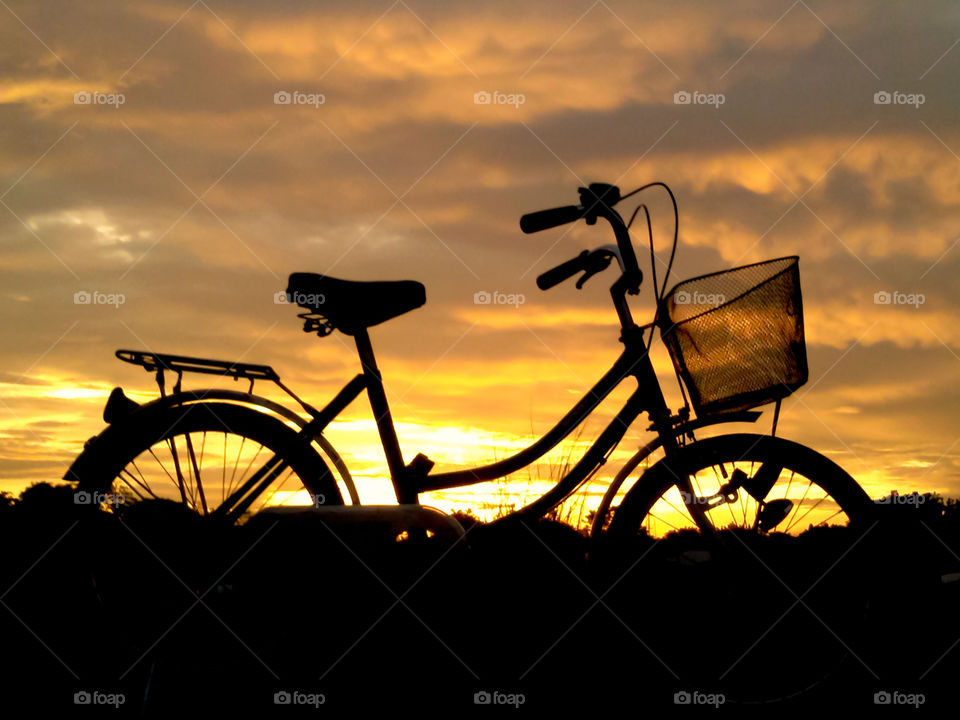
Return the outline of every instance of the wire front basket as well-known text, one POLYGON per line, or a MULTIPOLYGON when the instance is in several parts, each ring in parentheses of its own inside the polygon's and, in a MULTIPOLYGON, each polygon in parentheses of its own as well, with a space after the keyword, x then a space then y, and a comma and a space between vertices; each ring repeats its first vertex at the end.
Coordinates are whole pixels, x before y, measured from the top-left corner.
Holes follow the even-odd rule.
POLYGON ((791 256, 748 265, 683 281, 674 287, 665 299, 661 323, 661 335, 670 353, 676 370, 688 390, 698 416, 719 412, 740 410, 776 401, 790 394, 806 382, 808 376, 798 264, 798 257, 791 256))

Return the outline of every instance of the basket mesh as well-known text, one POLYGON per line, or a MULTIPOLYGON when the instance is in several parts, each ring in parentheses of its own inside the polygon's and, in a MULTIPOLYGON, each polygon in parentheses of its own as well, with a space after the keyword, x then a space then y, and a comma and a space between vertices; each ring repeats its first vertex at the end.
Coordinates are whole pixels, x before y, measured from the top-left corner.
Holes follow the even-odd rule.
POLYGON ((691 279, 676 285, 665 300, 665 317, 661 326, 661 335, 670 352, 677 372, 688 389, 698 415, 743 409, 775 401, 788 395, 805 383, 808 377, 797 257, 785 257, 691 279))

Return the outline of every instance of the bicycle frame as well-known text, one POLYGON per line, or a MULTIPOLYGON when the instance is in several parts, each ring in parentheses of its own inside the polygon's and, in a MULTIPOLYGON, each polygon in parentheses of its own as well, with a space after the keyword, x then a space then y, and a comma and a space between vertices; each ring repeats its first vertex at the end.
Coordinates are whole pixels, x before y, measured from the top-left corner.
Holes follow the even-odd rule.
MULTIPOLYGON (((722 418, 691 422, 684 416, 671 416, 643 339, 644 329, 634 322, 626 298, 626 294, 638 294, 642 278, 627 227, 618 213, 599 198, 589 209, 593 213, 591 225, 599 216, 611 223, 620 253, 622 274, 609 289, 621 327, 620 339, 625 349, 607 372, 554 427, 528 447, 498 462, 472 468, 428 475, 434 463, 419 453, 409 465, 404 462, 382 381, 367 331, 363 329, 353 335, 364 372, 352 379, 303 431, 321 432, 332 419, 366 389, 398 500, 402 504, 416 504, 420 493, 465 486, 501 478, 532 464, 554 448, 576 428, 629 376, 637 380, 637 387, 593 444, 571 470, 543 495, 513 514, 525 516, 542 517, 578 489, 604 462, 640 414, 647 413, 657 438, 640 451, 641 459, 660 447, 669 457, 679 449, 678 440, 696 427, 728 421, 755 421, 759 413, 732 413, 722 418)), ((708 532, 714 531, 701 507, 689 508, 698 525, 708 532)), ((620 474, 601 504, 605 515, 614 494, 626 476, 620 474)), ((688 477, 678 478, 678 486, 692 498, 694 494, 688 477)))
MULTIPOLYGON (((628 377, 636 378, 637 387, 594 443, 572 469, 542 496, 519 510, 514 514, 538 517, 548 512, 580 487, 603 463, 639 415, 646 412, 651 420, 650 429, 657 433, 656 447, 662 447, 668 456, 678 449, 678 436, 692 428, 683 429, 686 418, 673 417, 667 405, 643 339, 644 329, 633 321, 625 295, 638 293, 642 279, 628 230, 618 212, 599 200, 589 209, 610 223, 620 249, 622 274, 609 289, 621 327, 620 339, 625 349, 607 372, 554 427, 528 447, 498 462, 474 468, 428 475, 434 463, 419 453, 410 464, 405 464, 369 336, 365 329, 355 332, 354 337, 363 372, 352 379, 300 432, 318 434, 362 392, 366 390, 398 501, 402 504, 416 504, 420 493, 470 485, 504 477, 532 464, 554 448, 575 429, 628 377)), ((693 496, 692 487, 681 487, 693 496)))
POLYGON ((598 510, 598 522, 608 512, 610 503, 629 473, 641 461, 662 446, 666 454, 672 454, 678 446, 678 439, 701 427, 728 422, 755 422, 761 413, 757 411, 742 411, 709 418, 685 420, 670 414, 642 337, 643 329, 634 325, 623 335, 624 350, 607 372, 550 430, 528 447, 496 463, 455 471, 427 474, 432 463, 420 454, 412 464, 404 464, 378 368, 366 332, 356 337, 356 341, 365 372, 349 382, 303 431, 318 433, 366 388, 398 499, 401 504, 417 503, 420 493, 466 486, 504 477, 532 464, 553 449, 574 430, 628 377, 635 378, 638 385, 619 411, 576 465, 545 494, 513 514, 541 517, 571 495, 604 464, 609 453, 616 447, 631 424, 644 412, 648 413, 657 436, 632 457, 610 486, 598 510))
POLYGON ((625 300, 626 284, 622 277, 610 289, 622 326, 621 340, 625 349, 605 374, 554 427, 528 447, 498 462, 477 467, 428 475, 433 463, 420 454, 411 464, 405 465, 382 381, 367 331, 354 335, 364 373, 352 379, 303 431, 318 433, 362 392, 366 390, 397 497, 400 504, 417 503, 420 493, 470 485, 504 477, 533 463, 554 448, 575 429, 629 376, 637 380, 637 387, 591 447, 570 471, 550 491, 516 512, 521 515, 542 516, 574 492, 601 466, 639 415, 646 412, 652 421, 651 428, 658 434, 657 447, 662 446, 668 454, 677 448, 677 425, 667 406, 643 339, 644 329, 634 324, 625 300))
POLYGON ((638 293, 642 279, 628 230, 620 214, 596 195, 589 209, 591 225, 600 216, 611 224, 619 248, 622 274, 609 289, 621 327, 620 339, 625 349, 610 369, 552 429, 526 449, 493 464, 457 471, 427 475, 434 463, 420 454, 408 466, 404 461, 368 333, 364 328, 353 335, 364 372, 352 379, 303 431, 318 433, 365 389, 367 393, 398 500, 401 504, 417 503, 419 493, 464 486, 504 477, 536 461, 559 444, 627 377, 634 377, 639 384, 621 409, 578 463, 551 490, 519 511, 523 515, 541 516, 564 500, 600 467, 625 434, 626 430, 641 413, 647 413, 665 451, 670 454, 678 447, 673 422, 643 340, 643 328, 635 325, 625 295, 638 293))
POLYGON ((424 472, 424 462, 404 465, 379 372, 366 333, 356 338, 364 370, 365 384, 399 502, 415 502, 419 493, 465 486, 506 476, 536 461, 554 448, 588 417, 606 397, 628 377, 634 377, 639 385, 586 454, 557 485, 540 498, 518 512, 538 516, 558 504, 603 464, 608 453, 615 447, 634 420, 643 412, 648 412, 666 445, 671 445, 673 437, 670 415, 642 340, 642 330, 634 326, 634 331, 624 336, 625 349, 606 373, 554 427, 530 446, 500 461, 488 465, 430 475, 424 472))

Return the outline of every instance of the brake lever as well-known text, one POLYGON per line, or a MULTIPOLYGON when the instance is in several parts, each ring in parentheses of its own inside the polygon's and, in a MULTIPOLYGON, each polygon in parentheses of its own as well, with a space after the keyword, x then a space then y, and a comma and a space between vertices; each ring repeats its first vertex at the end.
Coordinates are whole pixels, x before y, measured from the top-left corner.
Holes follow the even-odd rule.
POLYGON ((580 290, 588 279, 609 267, 612 257, 613 256, 604 252, 601 254, 599 253, 590 258, 591 265, 585 269, 584 274, 576 281, 576 288, 580 290))
POLYGON ((625 266, 618 246, 614 244, 606 244, 597 248, 596 251, 605 251, 609 253, 612 258, 616 257, 621 272, 625 272, 625 266))

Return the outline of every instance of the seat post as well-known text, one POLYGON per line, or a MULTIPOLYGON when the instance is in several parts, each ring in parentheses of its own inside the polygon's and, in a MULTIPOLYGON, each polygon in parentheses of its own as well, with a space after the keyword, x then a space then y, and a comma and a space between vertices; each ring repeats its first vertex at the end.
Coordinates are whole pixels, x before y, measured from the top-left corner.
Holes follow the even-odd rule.
POLYGON ((377 366, 367 329, 360 329, 353 334, 367 383, 367 391, 370 402, 398 500, 402 504, 417 503, 417 492, 411 493, 405 483, 406 471, 398 439, 383 386, 381 374, 377 366))

